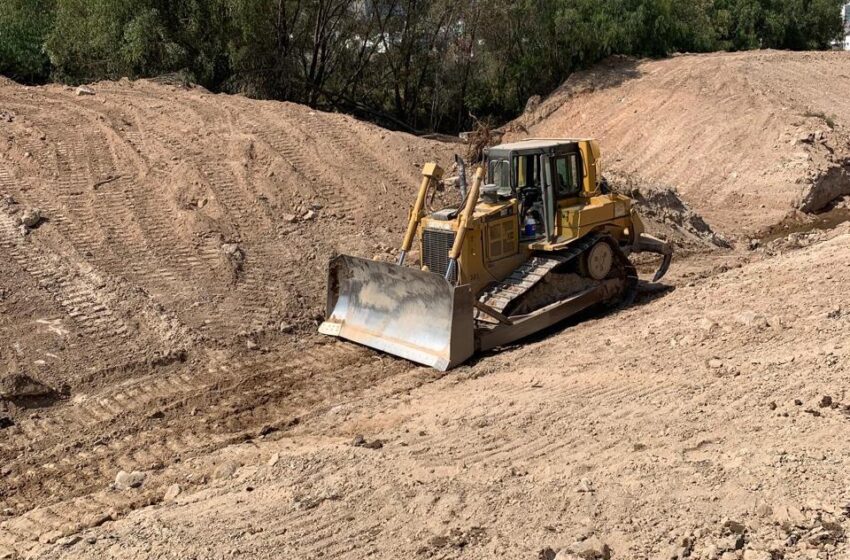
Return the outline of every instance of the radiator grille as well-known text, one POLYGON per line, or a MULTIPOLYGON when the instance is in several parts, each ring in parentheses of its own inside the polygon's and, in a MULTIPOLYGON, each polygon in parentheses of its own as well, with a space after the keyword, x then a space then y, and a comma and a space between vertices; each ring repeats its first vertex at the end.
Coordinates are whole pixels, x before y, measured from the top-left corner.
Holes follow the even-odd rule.
POLYGON ((423 265, 427 266, 430 271, 444 276, 448 267, 448 255, 455 239, 455 232, 451 231, 425 229, 423 233, 422 244, 422 259, 423 265))

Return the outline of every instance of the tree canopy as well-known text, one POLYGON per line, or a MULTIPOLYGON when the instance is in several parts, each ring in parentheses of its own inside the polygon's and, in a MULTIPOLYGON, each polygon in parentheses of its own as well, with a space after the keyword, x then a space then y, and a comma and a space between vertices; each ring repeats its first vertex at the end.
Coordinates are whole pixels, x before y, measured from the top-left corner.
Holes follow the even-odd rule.
POLYGON ((457 131, 469 125, 470 114, 506 119, 520 112, 529 96, 548 94, 572 72, 614 54, 659 57, 672 53, 767 48, 803 50, 826 49, 842 35, 841 0, 497 0, 4 0, 0 5, 0 73, 29 84, 56 80, 71 84, 106 79, 147 77, 176 72, 214 91, 237 92, 256 97, 305 103, 318 108, 351 112, 392 127, 419 130, 457 131))

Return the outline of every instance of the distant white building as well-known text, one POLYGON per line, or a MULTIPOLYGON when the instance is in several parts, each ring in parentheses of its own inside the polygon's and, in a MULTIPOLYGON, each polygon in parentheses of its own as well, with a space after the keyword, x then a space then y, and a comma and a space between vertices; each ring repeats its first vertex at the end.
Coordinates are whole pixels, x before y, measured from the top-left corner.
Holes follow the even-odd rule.
POLYGON ((850 51, 850 2, 847 2, 842 9, 842 13, 844 22, 845 35, 844 44, 844 49, 850 51))

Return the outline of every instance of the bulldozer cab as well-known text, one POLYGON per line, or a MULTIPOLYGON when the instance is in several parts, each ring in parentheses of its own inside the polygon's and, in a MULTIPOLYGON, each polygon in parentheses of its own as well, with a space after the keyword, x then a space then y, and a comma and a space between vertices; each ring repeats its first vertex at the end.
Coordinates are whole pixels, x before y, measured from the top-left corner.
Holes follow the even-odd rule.
POLYGON ((558 140, 534 139, 501 145, 485 150, 488 183, 503 198, 518 198, 522 207, 521 216, 529 215, 541 226, 535 230, 535 237, 547 242, 554 241, 559 235, 557 214, 560 207, 578 204, 582 199, 598 194, 597 174, 598 162, 598 148, 593 140, 558 140))

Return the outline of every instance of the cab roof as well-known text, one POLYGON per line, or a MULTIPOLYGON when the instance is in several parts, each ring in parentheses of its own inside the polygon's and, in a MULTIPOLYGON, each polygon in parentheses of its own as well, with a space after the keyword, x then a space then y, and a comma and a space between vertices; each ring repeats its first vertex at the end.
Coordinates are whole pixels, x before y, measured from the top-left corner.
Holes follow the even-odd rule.
POLYGON ((532 138, 491 147, 485 152, 500 155, 510 153, 523 153, 527 154, 544 153, 548 153, 560 147, 573 146, 578 142, 585 141, 589 139, 563 138, 550 138, 542 139, 532 138))

